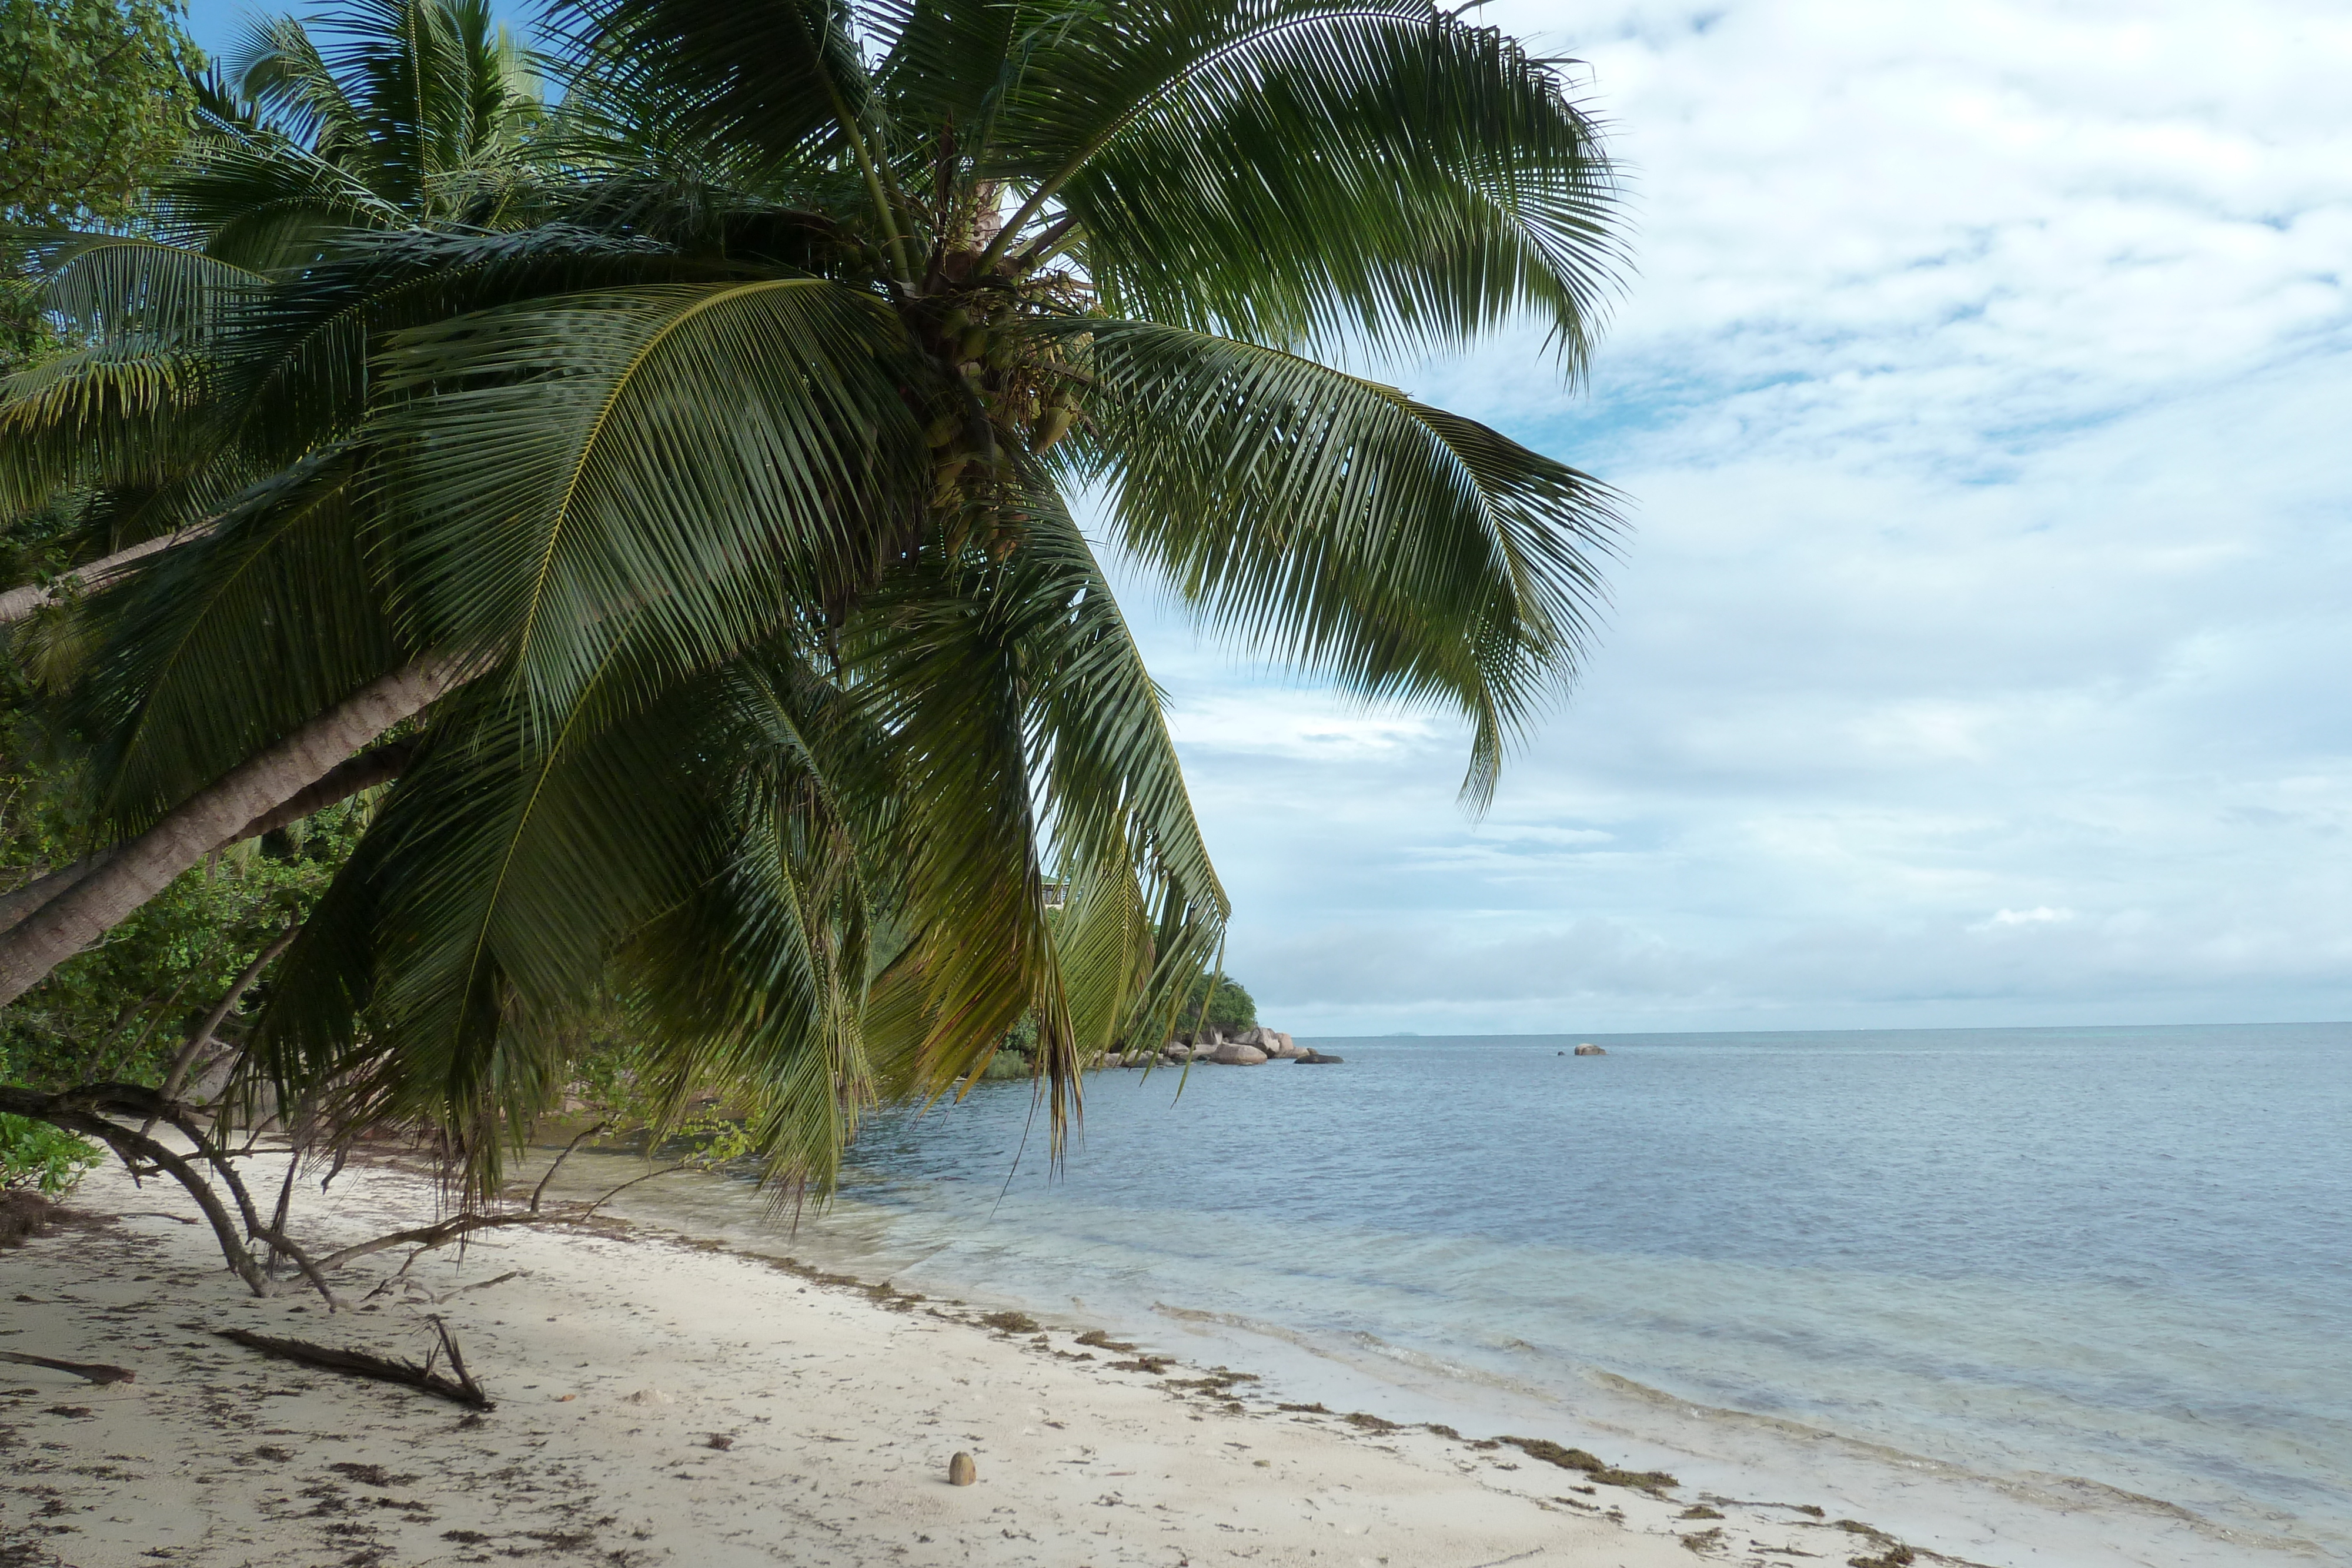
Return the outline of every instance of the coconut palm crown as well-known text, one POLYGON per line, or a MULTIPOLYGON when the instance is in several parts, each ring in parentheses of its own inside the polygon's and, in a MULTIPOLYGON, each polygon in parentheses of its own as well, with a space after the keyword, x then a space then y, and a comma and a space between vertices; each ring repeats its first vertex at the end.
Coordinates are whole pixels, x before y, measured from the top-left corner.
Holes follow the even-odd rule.
POLYGON ((158 195, 154 236, 48 245, 55 308, 89 347, 0 401, 0 505, 141 497, 146 531, 181 538, 72 607, 92 648, 71 701, 98 747, 114 831, 146 832, 240 764, 405 679, 415 699, 371 709, 413 758, 275 984, 254 1059, 287 1092, 328 1085, 343 1117, 429 1116, 494 1180, 499 1138, 560 1088, 572 1022, 593 998, 619 997, 676 1096, 717 1082, 743 1098, 776 1175, 827 1181, 863 1103, 948 1087, 1031 1016, 1058 1127, 1091 1054, 1162 1034, 1228 917, 1150 681, 1071 499, 1084 497, 1113 546, 1218 632, 1361 697, 1451 708, 1472 736, 1465 796, 1485 802, 1509 742, 1571 679, 1598 595, 1609 493, 1576 470, 1327 360, 1444 350, 1532 319, 1564 379, 1581 374, 1614 260, 1609 167, 1556 62, 1418 0, 1169 0, 1152 5, 616 0, 555 13, 554 110, 468 0, 372 0, 340 54, 289 23, 266 26, 186 178, 158 195))

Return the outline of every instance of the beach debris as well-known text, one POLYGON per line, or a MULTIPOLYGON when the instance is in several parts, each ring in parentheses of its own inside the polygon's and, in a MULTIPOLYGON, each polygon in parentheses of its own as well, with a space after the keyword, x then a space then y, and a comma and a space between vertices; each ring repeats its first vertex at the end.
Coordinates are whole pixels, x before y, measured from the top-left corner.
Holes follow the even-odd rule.
POLYGON ((705 1446, 712 1450, 726 1451, 731 1448, 734 1440, 731 1436, 717 1433, 709 1434, 705 1446))
POLYGON ((1683 1534, 1679 1538, 1684 1548, 1696 1553, 1704 1553, 1721 1544, 1725 1537, 1725 1531, 1719 1526, 1706 1531, 1683 1534))
POLYGON ((625 1396, 625 1402, 637 1406, 666 1405, 675 1403, 674 1397, 656 1388, 649 1386, 632 1393, 625 1396))
POLYGON ((408 1486, 420 1479, 414 1473, 393 1474, 378 1464, 346 1461, 330 1464, 326 1468, 329 1471, 359 1484, 380 1490, 388 1490, 408 1486))
POLYGON ((1685 1510, 1677 1517, 1685 1520, 1720 1520, 1726 1517, 1721 1511, 1703 1504, 1695 1504, 1685 1510))
POLYGON ((1106 1331, 1094 1328, 1077 1335, 1075 1342, 1081 1345, 1115 1352, 1131 1354, 1139 1348, 1135 1343, 1110 1339, 1106 1331))
POLYGON ((1586 1450, 1564 1447, 1546 1439, 1535 1439, 1502 1435, 1496 1440, 1517 1448, 1529 1456, 1562 1468, 1581 1471, 1597 1482, 1656 1493, 1680 1486, 1676 1478, 1662 1471, 1635 1472, 1612 1467, 1586 1450))
POLYGON ((986 1314, 978 1321, 984 1325, 1009 1333, 1035 1333, 1042 1326, 1035 1319, 1025 1313, 1014 1311, 1004 1311, 986 1314))
POLYGON ((1876 1554, 1848 1558, 1849 1568, 1906 1568, 1916 1561, 1915 1551, 1883 1530, 1864 1522, 1850 1519, 1841 1519, 1832 1522, 1831 1528, 1863 1536, 1880 1550, 1876 1554))
POLYGON ((974 1484, 977 1479, 976 1465, 971 1454, 960 1451, 953 1455, 950 1462, 948 1477, 950 1484, 957 1486, 969 1486, 974 1484))
POLYGON ((367 1352, 267 1335, 236 1328, 215 1331, 222 1337, 263 1354, 352 1375, 408 1386, 481 1411, 495 1408, 494 1403, 467 1369, 456 1342, 439 1318, 430 1318, 439 1341, 423 1365, 367 1352), (440 1355, 446 1353, 454 1377, 436 1373, 433 1367, 440 1355))
POLYGON ((69 1374, 100 1385, 135 1382, 135 1374, 131 1369, 102 1364, 83 1364, 19 1352, 0 1351, 0 1363, 36 1366, 69 1374))

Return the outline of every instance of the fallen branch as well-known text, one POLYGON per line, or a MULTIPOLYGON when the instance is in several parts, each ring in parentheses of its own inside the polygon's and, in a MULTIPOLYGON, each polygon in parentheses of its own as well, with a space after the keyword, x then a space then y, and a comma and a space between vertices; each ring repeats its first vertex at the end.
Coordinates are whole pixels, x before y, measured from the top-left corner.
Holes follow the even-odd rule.
POLYGON ((577 1218, 581 1223, 592 1218, 597 1210, 623 1191, 642 1182, 690 1168, 690 1163, 680 1163, 676 1165, 649 1172, 615 1186, 599 1198, 577 1218))
POLYGON ((215 1331, 221 1336, 260 1354, 351 1375, 408 1386, 479 1410, 493 1409, 495 1405, 464 1366, 445 1325, 436 1322, 443 1348, 448 1352, 457 1378, 441 1375, 425 1366, 362 1351, 338 1348, 266 1335, 236 1328, 215 1331))
POLYGON ((416 1244, 421 1251, 437 1248, 478 1230, 543 1222, 541 1216, 526 1211, 499 1215, 465 1214, 436 1224, 394 1233, 341 1249, 318 1260, 317 1267, 322 1270, 333 1270, 361 1257, 404 1245, 416 1244))
POLYGON ((551 1165, 534 1189, 529 1206, 530 1213, 537 1214, 547 1187, 568 1157, 583 1141, 607 1129, 610 1124, 608 1121, 600 1120, 576 1134, 551 1165))
POLYGON ((0 1362, 40 1367, 68 1373, 100 1385, 135 1382, 135 1373, 130 1369, 104 1364, 83 1364, 24 1353, 0 1351, 0 1362))

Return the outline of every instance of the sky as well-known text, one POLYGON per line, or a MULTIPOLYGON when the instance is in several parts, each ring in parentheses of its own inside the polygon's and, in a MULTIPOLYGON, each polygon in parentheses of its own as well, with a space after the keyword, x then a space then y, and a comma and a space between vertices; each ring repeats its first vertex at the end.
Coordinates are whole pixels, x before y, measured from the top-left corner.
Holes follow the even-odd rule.
POLYGON ((1227 961, 1276 1026, 1304 1033, 1566 1031, 2207 1022, 2352 1017, 2352 727, 2341 689, 2351 648, 2352 263, 2352 13, 2338 4, 1533 4, 1504 2, 1480 15, 1584 64, 1580 91, 1627 171, 1633 269, 1585 390, 1569 395, 1527 334, 1501 337, 1456 362, 1399 368, 1405 386, 1609 480, 1633 497, 1609 619, 1576 695, 1516 757, 1483 821, 1456 805, 1465 741, 1456 724, 1425 714, 1359 710, 1250 666, 1171 615, 1139 616, 1235 915, 1227 961))
MULTIPOLYGON (((1608 615, 1576 692, 1516 753, 1482 818, 1457 801, 1467 737, 1444 715, 1360 707, 1255 663, 1218 628, 1196 629, 1130 572, 1121 590, 1164 686, 1189 781, 1235 910, 1226 959, 1273 1026, 1311 1036, 2256 1021, 2352 1019, 2352 717, 2340 690, 2352 653, 2352 302, 2344 271, 2352 256, 2352 14, 2339 3, 1731 3, 1706 6, 1498 0, 1478 15, 1565 57, 1625 172, 1631 268, 1585 386, 1565 389, 1534 331, 1499 334, 1465 356, 1382 373, 1609 481, 1631 498, 1608 615)), ((236 7, 199 0, 199 40, 221 42, 236 7)))

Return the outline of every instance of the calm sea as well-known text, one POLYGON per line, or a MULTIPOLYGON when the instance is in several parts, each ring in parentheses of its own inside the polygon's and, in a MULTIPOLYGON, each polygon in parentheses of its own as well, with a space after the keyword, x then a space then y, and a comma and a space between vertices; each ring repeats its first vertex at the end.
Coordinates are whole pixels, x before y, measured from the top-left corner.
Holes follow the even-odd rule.
MULTIPOLYGON (((845 1200, 788 1244, 936 1293, 969 1293, 1153 1334, 1164 1349, 1269 1371, 1282 1386, 1414 1417, 1542 1421, 1717 1485, 1811 1485, 1990 1561, 2048 1561, 2057 1519, 2136 1563, 2242 1563, 2283 1548, 2352 1562, 2352 1025, 1317 1040, 1344 1065, 1212 1068, 1089 1078, 1082 1139, 1054 1173, 1025 1084, 984 1084, 962 1103, 881 1119, 861 1138, 845 1200), (1565 1055, 1581 1037, 1607 1047, 1605 1058, 1565 1055)), ((747 1201, 710 1186, 660 1198, 690 1225, 747 1201)))

